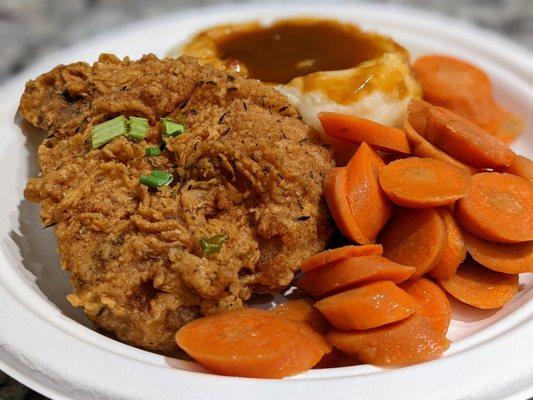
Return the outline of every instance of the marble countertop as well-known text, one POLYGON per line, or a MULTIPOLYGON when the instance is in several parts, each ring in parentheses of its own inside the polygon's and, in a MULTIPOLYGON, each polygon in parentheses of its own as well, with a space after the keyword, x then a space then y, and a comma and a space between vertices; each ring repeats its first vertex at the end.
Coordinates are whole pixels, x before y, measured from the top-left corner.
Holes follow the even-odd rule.
MULTIPOLYGON (((207 0, 33 0, 1 0, 0 5, 0 46, 2 53, 0 60, 0 83, 27 66, 46 53, 65 47, 93 34, 141 19, 160 15, 186 7, 225 3, 227 1, 207 0)), ((503 34, 518 43, 533 50, 533 0, 385 0, 380 2, 408 5, 461 18, 503 34)), ((0 371, 0 400, 36 400, 45 398, 20 384, 0 371)), ((249 0, 237 0, 237 2, 252 2, 249 0)))

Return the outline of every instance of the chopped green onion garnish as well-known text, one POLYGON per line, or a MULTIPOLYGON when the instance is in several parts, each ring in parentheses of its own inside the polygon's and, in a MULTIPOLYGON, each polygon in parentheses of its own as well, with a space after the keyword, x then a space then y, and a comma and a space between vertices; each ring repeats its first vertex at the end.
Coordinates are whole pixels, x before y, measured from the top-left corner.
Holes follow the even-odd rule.
POLYGON ((209 238, 200 238, 200 244, 202 252, 202 256, 206 256, 212 254, 220 252, 222 246, 227 240, 227 236, 223 234, 219 234, 209 238))
POLYGON ((136 142, 138 142, 144 139, 148 133, 148 119, 141 117, 130 116, 129 121, 129 131, 126 136, 136 142))
POLYGON ((168 136, 177 136, 185 132, 185 126, 182 124, 176 122, 168 118, 164 118, 162 119, 163 127, 163 135, 168 136))
POLYGON ((157 147, 147 147, 145 151, 146 155, 151 157, 160 155, 161 154, 161 150, 157 147))
POLYGON ((92 148, 95 149, 99 148, 109 142, 127 133, 127 122, 125 116, 121 115, 117 117, 92 127, 92 134, 91 138, 92 148))
POLYGON ((144 185, 148 186, 152 188, 158 188, 162 186, 168 186, 173 180, 172 174, 162 171, 152 170, 150 176, 144 175, 139 176, 139 182, 144 185))

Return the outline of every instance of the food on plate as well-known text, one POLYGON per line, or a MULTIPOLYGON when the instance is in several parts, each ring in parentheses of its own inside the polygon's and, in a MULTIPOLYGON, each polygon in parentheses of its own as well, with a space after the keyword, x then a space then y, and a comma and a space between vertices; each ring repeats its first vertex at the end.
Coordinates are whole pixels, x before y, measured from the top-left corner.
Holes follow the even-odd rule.
POLYGON ((289 300, 276 306, 270 310, 275 314, 287 319, 306 323, 318 332, 324 334, 329 328, 328 323, 322 315, 313 305, 313 301, 308 299, 298 299, 296 300, 289 300))
POLYGON ((521 155, 516 155, 506 172, 519 176, 527 180, 533 184, 533 161, 526 157, 521 155))
POLYGON ((377 244, 370 244, 366 245, 362 245, 358 246, 350 245, 338 248, 330 249, 314 255, 306 259, 301 263, 300 268, 301 271, 306 272, 329 264, 333 262, 357 256, 370 255, 381 255, 383 251, 382 245, 377 244))
POLYGON ((168 352, 177 350, 174 338, 176 330, 189 321, 200 316, 239 307, 255 292, 269 292, 289 285, 300 261, 324 249, 332 230, 323 195, 322 183, 325 170, 333 165, 331 152, 323 146, 319 136, 298 119, 298 115, 283 95, 261 83, 198 64, 190 57, 161 60, 149 55, 134 61, 103 54, 95 64, 78 63, 58 67, 28 83, 20 105, 20 113, 30 122, 49 134, 39 149, 40 176, 30 180, 25 192, 27 199, 40 202, 44 225, 55 225, 62 267, 71 273, 73 292, 68 298, 73 305, 81 308, 99 328, 112 332, 122 341, 149 349, 168 352), (143 128, 135 125, 145 125, 144 138, 134 140, 130 137, 143 128), (147 149, 160 149, 160 155, 146 155, 147 149), (143 118, 146 123, 130 121, 131 117, 143 118))

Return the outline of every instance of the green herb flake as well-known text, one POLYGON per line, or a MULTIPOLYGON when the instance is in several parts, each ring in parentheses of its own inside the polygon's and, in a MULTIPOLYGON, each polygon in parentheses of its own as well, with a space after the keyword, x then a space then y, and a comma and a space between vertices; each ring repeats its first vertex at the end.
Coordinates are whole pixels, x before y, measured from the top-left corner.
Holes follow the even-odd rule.
POLYGON ((132 140, 138 142, 142 140, 147 136, 148 132, 148 128, 149 126, 147 118, 131 116, 129 119, 129 131, 126 136, 132 140))
POLYGON ((172 174, 162 171, 152 170, 150 175, 142 175, 138 178, 140 183, 154 189, 163 186, 168 186, 173 180, 172 174))
POLYGON ((161 154, 161 150, 157 147, 149 147, 145 149, 145 154, 150 157, 158 156, 161 154))
POLYGON ((227 240, 227 236, 223 234, 219 234, 209 238, 200 238, 200 244, 201 248, 203 257, 216 253, 220 252, 222 246, 227 240))
POLYGON ((124 115, 121 115, 112 119, 99 124, 92 127, 91 132, 91 145, 93 149, 97 149, 128 132, 128 126, 126 118, 124 115))
POLYGON ((176 122, 173 120, 169 118, 162 118, 163 128, 163 135, 165 136, 169 136, 174 137, 179 135, 185 132, 185 127, 183 124, 176 122))

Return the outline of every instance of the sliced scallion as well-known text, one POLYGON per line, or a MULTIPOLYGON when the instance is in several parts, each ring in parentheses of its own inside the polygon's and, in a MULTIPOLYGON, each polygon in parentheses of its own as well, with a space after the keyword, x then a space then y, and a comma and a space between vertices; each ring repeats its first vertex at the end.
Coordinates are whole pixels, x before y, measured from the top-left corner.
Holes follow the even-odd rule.
POLYGON ((121 115, 112 119, 99 124, 92 127, 91 134, 91 144, 93 149, 97 149, 111 141, 127 133, 128 128, 127 124, 126 117, 121 115))
POLYGON ((168 186, 173 180, 172 174, 162 171, 152 170, 150 175, 141 175, 139 178, 139 182, 142 184, 152 188, 158 188, 162 186, 168 186))
POLYGON ((200 238, 200 244, 202 252, 202 256, 206 256, 212 254, 220 252, 222 246, 227 240, 227 236, 223 234, 219 234, 209 238, 200 238))
POLYGON ((149 127, 147 118, 131 116, 129 119, 129 131, 126 136, 136 142, 138 142, 144 139, 148 133, 148 127, 149 127))
POLYGON ((185 126, 182 124, 176 122, 169 118, 164 118, 162 119, 163 127, 163 135, 175 137, 185 132, 185 126))
POLYGON ((147 149, 146 147, 145 153, 147 156, 152 157, 157 156, 161 154, 161 150, 157 147, 148 147, 147 149))

